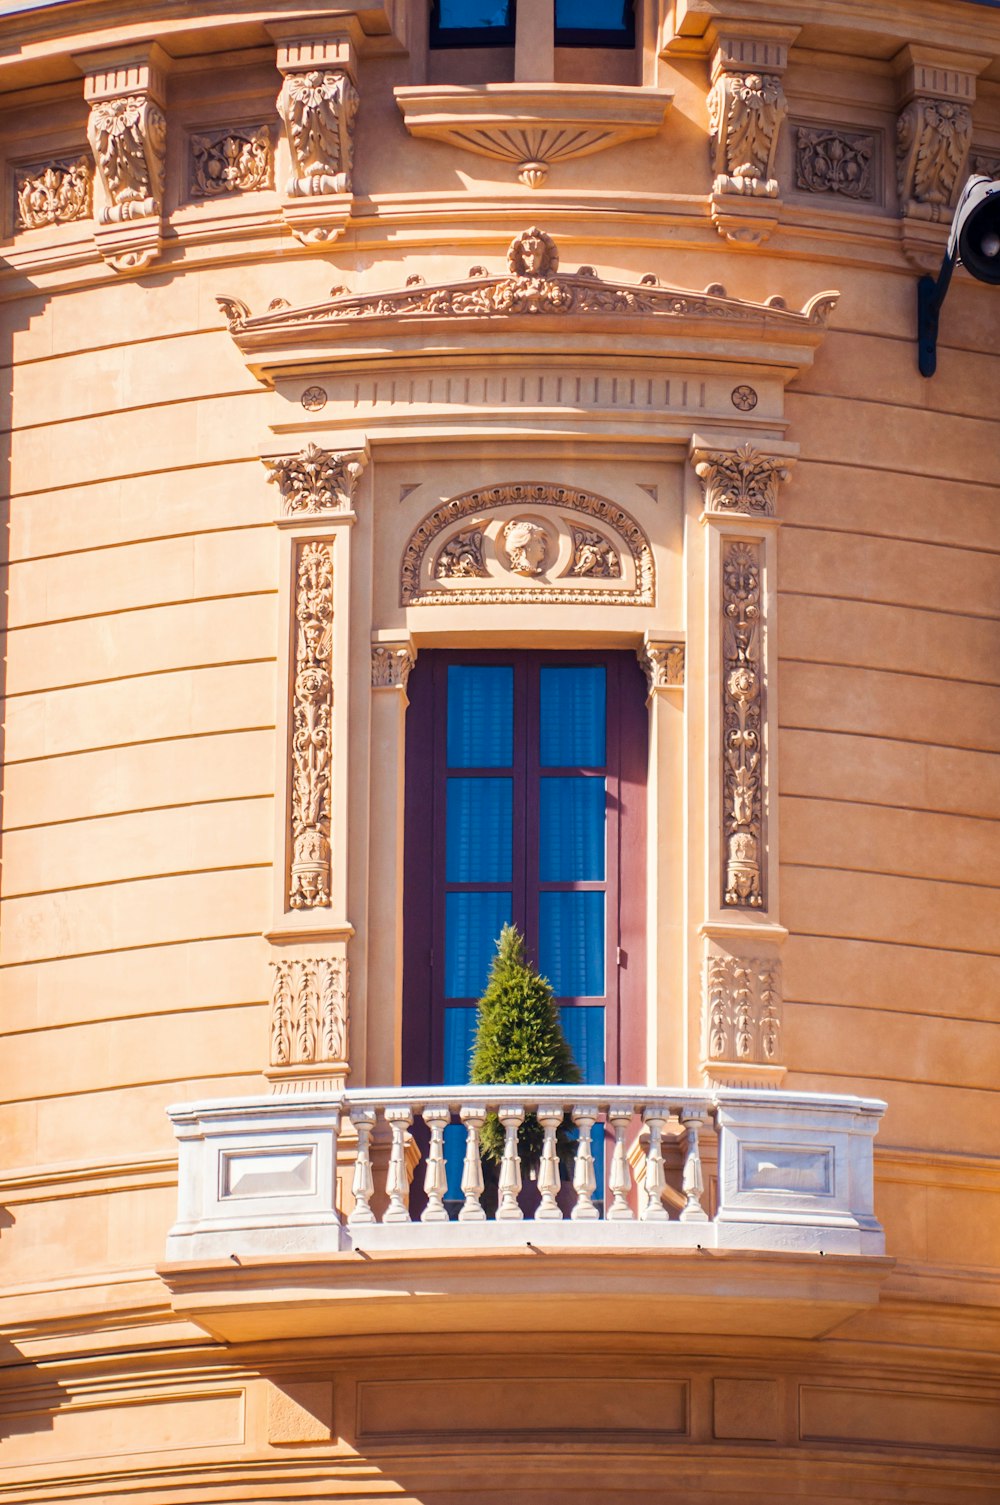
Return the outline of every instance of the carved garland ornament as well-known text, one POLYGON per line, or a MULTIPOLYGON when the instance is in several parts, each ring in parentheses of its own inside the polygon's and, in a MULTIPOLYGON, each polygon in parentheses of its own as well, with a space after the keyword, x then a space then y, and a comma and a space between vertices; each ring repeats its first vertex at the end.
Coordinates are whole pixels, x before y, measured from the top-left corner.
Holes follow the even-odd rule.
POLYGON ((92 167, 86 156, 75 160, 63 160, 47 163, 36 163, 17 169, 15 174, 16 228, 29 230, 84 219, 91 213, 92 167))
POLYGON ((705 967, 704 1052, 706 1060, 768 1065, 777 1064, 780 1047, 781 1015, 781 979, 780 964, 777 959, 757 959, 715 955, 708 958, 705 967))
POLYGON ((292 750, 292 855, 288 903, 292 909, 323 907, 331 904, 330 805, 332 745, 332 701, 331 658, 333 609, 333 549, 329 543, 314 542, 299 546, 296 552, 296 636, 291 726, 292 750))
POLYGON ((273 985, 270 1019, 270 1064, 275 1067, 305 1064, 346 1063, 347 1057, 347 962, 341 958, 292 959, 273 961, 273 985))
MULTIPOLYGON (((464 493, 444 503, 424 518, 407 543, 402 560, 400 601, 402 606, 474 603, 623 604, 653 604, 655 581, 651 544, 634 518, 618 505, 587 491, 541 483, 510 483, 464 493), (552 507, 586 514, 615 532, 626 543, 635 565, 636 589, 571 589, 545 583, 536 587, 472 586, 461 592, 424 589, 421 581, 424 559, 436 536, 466 516, 491 512, 507 507, 552 507)), ((543 529, 525 520, 513 519, 504 530, 503 545, 511 571, 526 577, 540 574, 545 562, 543 529)), ((620 577, 622 567, 609 542, 600 533, 582 530, 587 535, 577 544, 581 529, 575 530, 575 557, 570 573, 576 576, 620 577)), ((477 575, 482 564, 481 529, 470 529, 456 537, 463 539, 470 559, 467 573, 477 575), (470 535, 480 534, 479 551, 469 550, 470 535)), ((434 569, 438 578, 448 578, 460 572, 445 547, 434 569)))
POLYGON ((253 191, 270 187, 272 156, 270 132, 264 124, 256 128, 232 129, 208 135, 193 134, 190 138, 192 164, 191 177, 191 192, 194 197, 218 197, 229 193, 253 191))
POLYGON ((95 103, 91 108, 88 124, 88 137, 108 202, 100 211, 101 224, 111 224, 160 215, 162 203, 165 165, 166 121, 162 110, 147 95, 129 95, 95 103))
POLYGON ((727 906, 756 909, 766 908, 763 819, 764 751, 762 731, 761 608, 761 551, 759 545, 747 541, 724 544, 723 563, 723 686, 722 709, 723 771, 724 902, 727 906))
POLYGON ((696 455, 695 471, 702 481, 706 511, 735 512, 758 516, 773 516, 776 512, 778 484, 788 479, 789 469, 780 461, 760 453, 749 442, 734 453, 708 451, 696 455))
POLYGON ((350 510, 356 485, 367 461, 363 451, 340 454, 326 451, 311 443, 296 455, 263 461, 269 472, 268 481, 279 485, 283 513, 288 516, 302 516, 350 510))
POLYGON ((900 204, 904 216, 944 223, 949 221, 962 183, 971 145, 972 115, 968 105, 943 99, 915 98, 905 108, 897 120, 897 169, 900 204))

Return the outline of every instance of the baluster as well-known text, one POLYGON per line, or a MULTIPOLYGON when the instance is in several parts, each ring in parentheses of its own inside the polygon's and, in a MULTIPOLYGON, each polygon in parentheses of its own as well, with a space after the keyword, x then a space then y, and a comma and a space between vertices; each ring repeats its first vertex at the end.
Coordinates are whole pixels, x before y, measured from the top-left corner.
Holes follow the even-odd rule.
POLYGON ((386 1178, 386 1192, 390 1201, 383 1218, 384 1224, 410 1222, 408 1203, 409 1185, 406 1170, 406 1145, 407 1131, 412 1121, 412 1113, 410 1105, 389 1107, 385 1109, 385 1120, 391 1126, 392 1142, 386 1178))
POLYGON ((466 1127, 466 1145, 461 1184, 465 1200, 458 1216, 458 1221, 486 1221, 486 1213, 480 1201, 484 1188, 484 1181, 479 1141, 480 1131, 486 1115, 485 1110, 479 1106, 463 1105, 460 1110, 460 1116, 466 1127))
POLYGON ((662 1201, 662 1196, 666 1186, 661 1142, 667 1116, 658 1105, 646 1108, 643 1116, 649 1135, 644 1184, 647 1200, 642 1216, 643 1221, 664 1221, 669 1218, 662 1201))
POLYGON ((591 1220, 599 1218, 599 1210, 592 1198, 597 1184, 591 1138, 591 1131, 596 1121, 596 1114, 593 1108, 585 1106, 575 1106, 572 1110, 572 1116, 579 1133, 573 1179, 576 1201, 571 1213, 571 1220, 591 1220))
POLYGON ((536 1109, 536 1115, 544 1130, 544 1138, 537 1180, 538 1189, 541 1195, 541 1202, 535 1214, 535 1220, 562 1220, 563 1216, 556 1199, 560 1189, 560 1178, 556 1139, 557 1130, 564 1116, 562 1105, 554 1107, 550 1105, 536 1109))
POLYGON ((370 1108, 353 1108, 350 1113, 351 1121, 357 1133, 358 1143, 352 1185, 355 1204, 348 1218, 349 1226, 373 1224, 377 1221, 370 1205, 374 1190, 371 1161, 370 1138, 376 1119, 375 1110, 370 1108))
POLYGON ((451 1119, 450 1107, 435 1107, 424 1108, 423 1117, 430 1130, 431 1137, 425 1168, 424 1188, 427 1199, 426 1205, 421 1215, 421 1222, 444 1222, 449 1220, 443 1201, 447 1186, 447 1179, 443 1146, 444 1129, 451 1119))
POLYGON ((686 1150, 682 1181, 682 1188, 687 1197, 686 1204, 680 1214, 680 1221, 709 1221, 701 1202, 704 1189, 704 1184, 699 1145, 699 1129, 704 1120, 702 1109, 693 1107, 681 1111, 681 1123, 686 1127, 686 1150))
POLYGON ((517 1142, 517 1130, 524 1116, 524 1109, 521 1105, 505 1104, 497 1108, 497 1115, 505 1130, 505 1141, 499 1176, 499 1188, 500 1198, 496 1220, 521 1220, 523 1215, 517 1200, 521 1189, 522 1181, 517 1142))
POLYGON ((627 1199, 632 1184, 632 1180, 626 1152, 625 1136, 632 1118, 632 1108, 612 1105, 608 1113, 608 1120, 613 1126, 615 1140, 608 1184, 614 1198, 606 1216, 608 1220, 634 1220, 635 1214, 627 1199))

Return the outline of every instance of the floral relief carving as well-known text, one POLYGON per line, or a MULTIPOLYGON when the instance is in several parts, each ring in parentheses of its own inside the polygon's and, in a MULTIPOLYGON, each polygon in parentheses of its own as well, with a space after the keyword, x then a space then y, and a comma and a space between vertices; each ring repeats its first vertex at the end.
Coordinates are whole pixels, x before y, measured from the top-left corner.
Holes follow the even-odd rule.
MULTIPOLYGON (((543 483, 508 483, 464 493, 440 505, 421 521, 405 547, 401 569, 400 603, 404 606, 471 603, 626 604, 653 604, 655 579, 652 549, 643 530, 627 511, 606 499, 578 489, 543 483), (552 543, 540 522, 517 516, 504 523, 496 539, 496 552, 502 568, 538 584, 506 585, 491 576, 489 584, 478 585, 478 579, 488 577, 483 546, 469 565, 470 585, 460 591, 446 588, 449 581, 466 574, 450 561, 461 558, 463 546, 456 541, 477 533, 486 536, 487 520, 501 508, 557 508, 561 528, 589 533, 572 514, 584 514, 618 537, 630 560, 636 584, 625 584, 620 556, 615 555, 616 570, 609 562, 606 575, 597 569, 577 572, 579 585, 540 579, 551 556, 552 543), (470 515, 476 519, 474 528, 450 534, 457 548, 441 572, 441 561, 450 545, 445 544, 434 563, 434 572, 429 580, 424 578, 425 560, 437 537, 470 515), (588 590, 587 579, 596 581, 588 590), (433 588, 439 579, 442 589, 433 588)), ((605 557, 599 545, 607 541, 602 530, 593 530, 598 544, 581 545, 580 561, 584 561, 583 547, 595 550, 597 560, 605 557)), ((575 557, 571 552, 565 576, 573 577, 575 557)))
POLYGON ((762 624, 760 546, 745 541, 725 544, 723 558, 723 703, 722 708, 724 885, 723 900, 727 906, 757 909, 766 908, 765 879, 763 864, 763 770, 761 636, 762 624))
POLYGON ((483 556, 483 530, 480 525, 459 532, 442 547, 435 566, 435 577, 439 579, 484 577, 488 575, 483 556))
POLYGON ((94 103, 91 108, 88 126, 88 136, 107 201, 100 214, 101 224, 114 224, 159 215, 161 211, 165 166, 166 122, 163 112, 151 98, 143 94, 123 96, 94 103))
POLYGON ((405 692, 410 672, 415 661, 415 651, 407 644, 393 644, 372 646, 371 669, 371 683, 373 688, 400 688, 405 692))
POLYGON ((533 228, 516 237, 508 251, 508 276, 489 276, 477 266, 466 280, 435 286, 420 285, 355 297, 338 288, 331 302, 317 307, 255 317, 241 300, 231 297, 217 298, 233 335, 313 328, 361 318, 475 316, 554 314, 658 315, 671 319, 716 319, 735 322, 764 321, 768 327, 825 326, 839 295, 828 291, 811 298, 800 313, 774 303, 752 304, 728 298, 721 286, 702 293, 659 287, 653 275, 644 276, 638 284, 626 285, 604 282, 589 267, 572 274, 558 273, 555 243, 533 228))
POLYGON ((611 542, 596 530, 577 528, 572 529, 573 543, 573 561, 569 572, 576 577, 617 578, 621 577, 621 562, 611 542))
POLYGON ((647 641, 636 653, 645 674, 650 694, 659 690, 682 687, 685 679, 685 644, 676 642, 663 642, 647 641))
POLYGON ((708 97, 713 167, 715 173, 714 192, 772 198, 778 196, 779 186, 774 173, 774 163, 780 126, 788 110, 780 75, 725 71, 718 77, 708 97))
POLYGON ((908 103, 897 120, 897 168, 899 196, 902 213, 909 217, 943 223, 949 221, 965 174, 971 144, 972 116, 968 105, 950 100, 918 97, 908 103))
POLYGON ((853 132, 833 127, 798 126, 796 130, 795 153, 796 184, 798 188, 814 193, 833 194, 857 200, 872 200, 874 196, 873 169, 877 138, 872 134, 853 132))
POLYGON ((748 443, 732 453, 721 451, 695 451, 695 470, 702 482, 706 511, 749 514, 756 516, 772 516, 776 513, 778 485, 789 476, 788 467, 779 460, 761 453, 748 443))
POLYGON ((270 1020, 270 1064, 275 1067, 309 1064, 344 1063, 347 1059, 347 962, 340 958, 301 958, 272 961, 273 981, 270 1020))
POLYGON ((296 553, 296 637, 292 702, 292 853, 289 893, 290 908, 297 909, 329 906, 331 873, 330 840, 330 791, 332 748, 332 697, 331 660, 333 612, 333 550, 331 544, 314 542, 299 546, 296 553))
POLYGON ((277 108, 283 123, 292 158, 293 171, 287 185, 288 196, 297 197, 350 193, 353 155, 353 132, 359 104, 358 93, 347 72, 341 69, 317 70, 287 73, 277 100, 277 108))
POLYGON ((259 190, 270 186, 272 161, 272 151, 270 134, 265 124, 256 128, 230 129, 209 135, 193 134, 190 138, 192 164, 191 190, 193 197, 218 197, 229 193, 259 190))
POLYGON ((26 165, 15 171, 16 228, 28 230, 87 218, 91 211, 92 183, 92 167, 86 156, 76 159, 26 165))
POLYGON ((780 1056, 781 1010, 781 969, 777 959, 747 958, 716 954, 707 958, 704 976, 704 1053, 707 1060, 763 1065, 777 1065, 780 1056))
POLYGON ((366 463, 366 455, 361 451, 340 454, 328 451, 309 443, 298 455, 263 461, 269 472, 268 481, 279 485, 283 513, 288 516, 302 516, 350 510, 356 485, 366 463))

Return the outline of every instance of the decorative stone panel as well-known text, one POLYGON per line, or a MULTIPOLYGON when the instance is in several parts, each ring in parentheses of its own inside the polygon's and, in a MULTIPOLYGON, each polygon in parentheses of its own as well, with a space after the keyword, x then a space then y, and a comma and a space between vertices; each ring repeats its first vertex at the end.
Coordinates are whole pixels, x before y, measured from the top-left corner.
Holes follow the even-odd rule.
POLYGON ((729 1086, 775 1086, 785 1074, 781 1059, 782 999, 780 960, 775 956, 725 954, 710 945, 703 967, 702 1046, 703 1071, 709 1080, 729 1086))
POLYGON ((89 157, 83 155, 17 165, 14 169, 14 230, 31 230, 88 218, 91 212, 93 171, 89 157))
POLYGON ((795 124, 794 129, 794 164, 796 189, 804 192, 859 202, 871 202, 879 199, 879 133, 852 131, 837 125, 817 124, 795 124))
POLYGON ((192 133, 189 139, 190 153, 190 191, 192 198, 219 198, 230 194, 256 191, 271 187, 273 159, 270 131, 266 125, 227 127, 208 133, 192 133))
POLYGON ((295 642, 291 713, 291 859, 287 905, 294 910, 329 907, 331 878, 330 834, 333 689, 331 675, 333 612, 333 544, 323 541, 295 545, 295 642))
POLYGON ((763 624, 762 569, 762 543, 755 541, 724 541, 722 559, 722 733, 723 905, 738 910, 764 911, 767 906, 764 815, 765 764, 763 668, 761 646, 763 624))
POLYGON ((273 980, 269 1024, 269 1060, 271 1068, 339 1066, 345 1071, 348 1057, 347 961, 342 956, 279 956, 271 962, 273 980))

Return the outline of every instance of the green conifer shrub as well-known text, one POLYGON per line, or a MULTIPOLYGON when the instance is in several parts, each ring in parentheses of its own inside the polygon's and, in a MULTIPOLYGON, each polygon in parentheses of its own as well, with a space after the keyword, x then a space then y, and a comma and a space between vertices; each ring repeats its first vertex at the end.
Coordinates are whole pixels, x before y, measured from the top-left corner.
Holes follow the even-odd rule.
MULTIPOLYGON (((562 1030, 550 983, 525 961, 523 938, 513 925, 505 925, 499 937, 487 985, 478 1005, 478 1020, 470 1074, 472 1083, 529 1085, 579 1083, 582 1079, 562 1030)), ((527 1116, 518 1133, 519 1155, 525 1167, 538 1163, 545 1134, 534 1114, 527 1116)), ((504 1128, 495 1114, 489 1114, 481 1131, 481 1147, 485 1160, 500 1162, 504 1144, 504 1128)), ((563 1128, 558 1139, 561 1158, 572 1158, 573 1148, 563 1128)))

